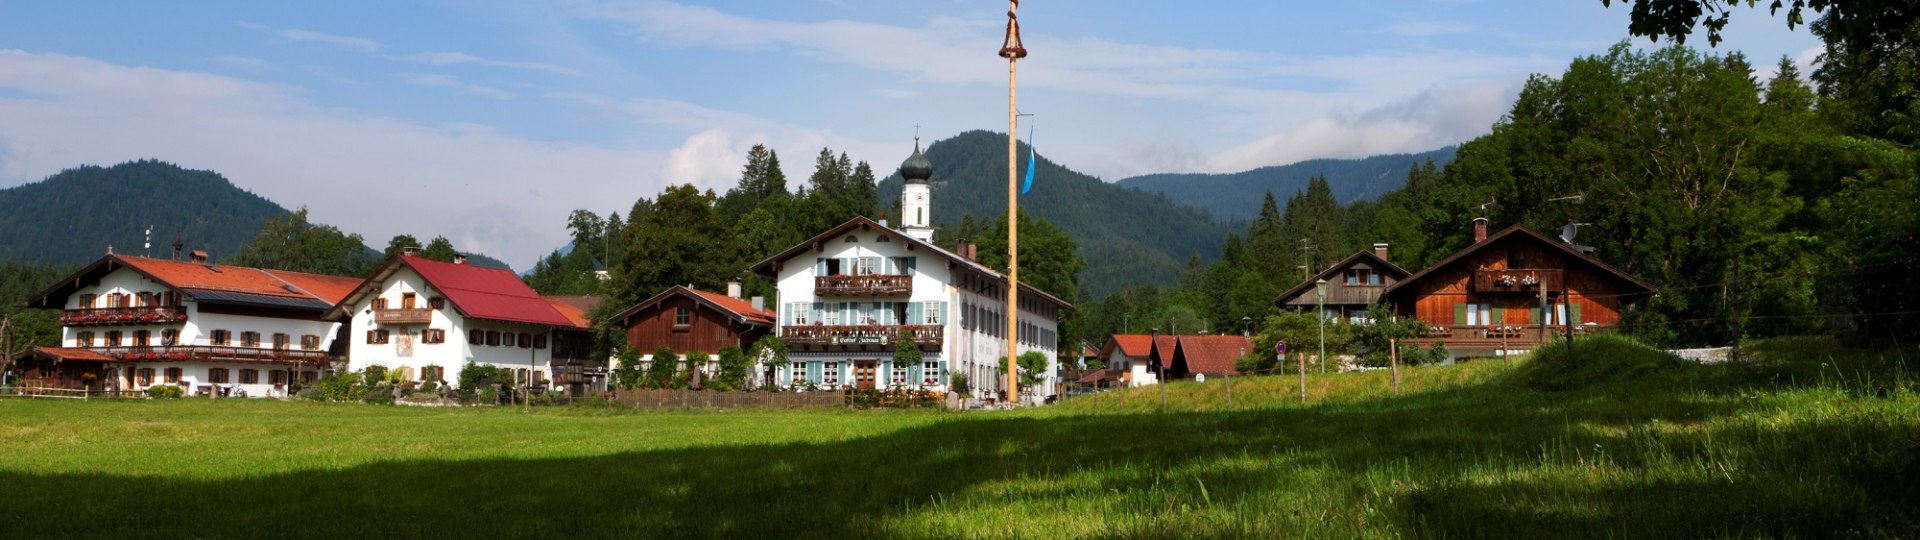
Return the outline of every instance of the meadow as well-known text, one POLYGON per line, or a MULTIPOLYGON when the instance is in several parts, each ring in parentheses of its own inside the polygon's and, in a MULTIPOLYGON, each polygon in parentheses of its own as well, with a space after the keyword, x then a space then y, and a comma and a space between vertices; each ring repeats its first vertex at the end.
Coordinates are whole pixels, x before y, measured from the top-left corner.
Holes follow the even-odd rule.
POLYGON ((1077 398, 1056 406, 1024 411, 631 411, 580 407, 439 409, 250 400, 89 402, 0 400, 0 537, 529 537, 1094 538, 1315 537, 1319 538, 1920 537, 1920 388, 1913 376, 1920 350, 1854 351, 1820 338, 1778 339, 1748 348, 1755 362, 1712 366, 1691 365, 1621 339, 1584 339, 1572 359, 1551 351, 1536 358, 1407 369, 1401 395, 1392 395, 1385 372, 1310 375, 1306 405, 1292 376, 1235 378, 1231 407, 1222 380, 1177 384, 1141 389, 1077 398))

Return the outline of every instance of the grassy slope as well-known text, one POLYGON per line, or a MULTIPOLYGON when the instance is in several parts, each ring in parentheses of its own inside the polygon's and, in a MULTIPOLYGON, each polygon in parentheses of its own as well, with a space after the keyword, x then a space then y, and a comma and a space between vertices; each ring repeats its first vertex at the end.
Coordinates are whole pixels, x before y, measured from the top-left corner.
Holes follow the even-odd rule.
POLYGON ((1311 406, 1297 403, 1297 378, 1236 378, 1234 410, 1225 406, 1223 381, 1168 386, 1169 412, 1159 413, 1159 388, 1106 394, 1047 409, 1009 413, 796 412, 758 411, 603 414, 592 411, 438 410, 270 402, 0 403, 0 521, 16 537, 139 535, 235 537, 377 535, 477 537, 481 535, 923 537, 1381 537, 1912 536, 1919 534, 1920 398, 1907 374, 1920 355, 1802 354, 1830 343, 1765 344, 1766 366, 1704 367, 1675 363, 1624 344, 1595 342, 1579 359, 1609 354, 1607 362, 1482 363, 1406 370, 1405 396, 1390 397, 1384 372, 1309 377, 1311 406))

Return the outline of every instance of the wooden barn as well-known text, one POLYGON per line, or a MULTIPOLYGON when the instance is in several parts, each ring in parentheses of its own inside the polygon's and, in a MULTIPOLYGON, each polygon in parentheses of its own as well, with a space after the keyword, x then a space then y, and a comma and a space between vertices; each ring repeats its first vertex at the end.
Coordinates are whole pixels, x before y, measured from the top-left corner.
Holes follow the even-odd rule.
POLYGON ((1352 322, 1364 320, 1369 307, 1379 303, 1384 290, 1410 275, 1408 271, 1388 261, 1388 244, 1374 244, 1372 251, 1360 251, 1332 265, 1275 297, 1275 305, 1282 310, 1311 311, 1323 306, 1329 319, 1352 322), (1318 295, 1317 282, 1326 280, 1326 296, 1323 303, 1318 295))
MULTIPOLYGON (((664 345, 684 359, 687 352, 701 351, 713 356, 724 347, 735 346, 746 352, 763 336, 770 334, 776 321, 774 312, 765 308, 761 299, 740 299, 740 284, 730 282, 728 295, 695 289, 687 286, 675 286, 631 307, 610 319, 609 323, 625 330, 628 345, 643 356, 642 362, 650 362, 654 352, 664 345)), ((711 376, 716 366, 703 366, 703 378, 711 376)))
POLYGON ((1415 343, 1443 342, 1456 357, 1496 356, 1530 349, 1542 342, 1571 333, 1581 335, 1616 325, 1626 309, 1658 292, 1656 287, 1574 249, 1565 243, 1516 224, 1488 237, 1485 218, 1475 219, 1475 243, 1433 265, 1385 288, 1383 298, 1399 316, 1414 316, 1431 325, 1431 335, 1415 343))

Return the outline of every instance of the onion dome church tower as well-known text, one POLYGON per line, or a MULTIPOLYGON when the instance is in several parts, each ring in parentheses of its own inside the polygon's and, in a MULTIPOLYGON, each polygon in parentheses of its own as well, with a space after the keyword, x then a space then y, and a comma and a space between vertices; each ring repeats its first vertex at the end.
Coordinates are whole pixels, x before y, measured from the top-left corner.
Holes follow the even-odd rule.
POLYGON ((901 201, 903 233, 925 242, 932 242, 934 230, 931 224, 930 201, 930 187, 928 183, 933 173, 931 162, 922 154, 919 144, 919 135, 915 135, 915 149, 909 158, 900 166, 899 171, 904 181, 901 201))

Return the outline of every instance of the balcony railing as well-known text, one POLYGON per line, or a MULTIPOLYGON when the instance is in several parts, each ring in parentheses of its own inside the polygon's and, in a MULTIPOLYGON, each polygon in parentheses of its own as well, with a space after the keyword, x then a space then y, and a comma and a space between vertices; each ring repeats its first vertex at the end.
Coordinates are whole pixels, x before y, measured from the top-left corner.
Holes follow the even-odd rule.
POLYGON ((869 274, 867 275, 840 275, 816 276, 815 292, 816 296, 871 296, 910 295, 912 291, 912 275, 893 275, 869 274))
POLYGON ((781 337, 788 345, 817 347, 830 346, 872 346, 891 347, 903 332, 910 333, 915 343, 923 347, 939 347, 943 342, 944 326, 938 325, 808 325, 783 327, 781 337))
POLYGON ((325 350, 287 349, 220 346, 153 346, 149 347, 100 347, 91 350, 128 362, 210 361, 271 363, 276 364, 314 364, 326 362, 329 358, 325 350))
POLYGON ((185 306, 149 306, 146 307, 68 309, 62 314, 61 324, 65 326, 132 325, 159 324, 168 324, 184 322, 188 319, 185 306))
POLYGON ((376 324, 428 324, 432 322, 432 310, 428 308, 401 309, 374 309, 374 316, 376 324))
MULTIPOLYGON (((1476 344, 1496 344, 1505 343, 1513 345, 1532 344, 1541 341, 1541 325, 1531 324, 1529 325, 1509 325, 1491 326, 1469 325, 1438 325, 1430 326, 1425 336, 1410 339, 1407 341, 1424 343, 1438 341, 1453 345, 1476 344)), ((1568 330, 1566 326, 1557 324, 1546 326, 1546 339, 1563 338, 1568 330)), ((1572 329, 1575 336, 1586 335, 1602 328, 1596 325, 1576 324, 1572 329)))
POLYGON ((1558 291, 1564 289, 1563 271, 1559 269, 1482 269, 1474 271, 1471 284, 1472 292, 1487 293, 1508 292, 1537 293, 1543 283, 1548 291, 1558 291))

